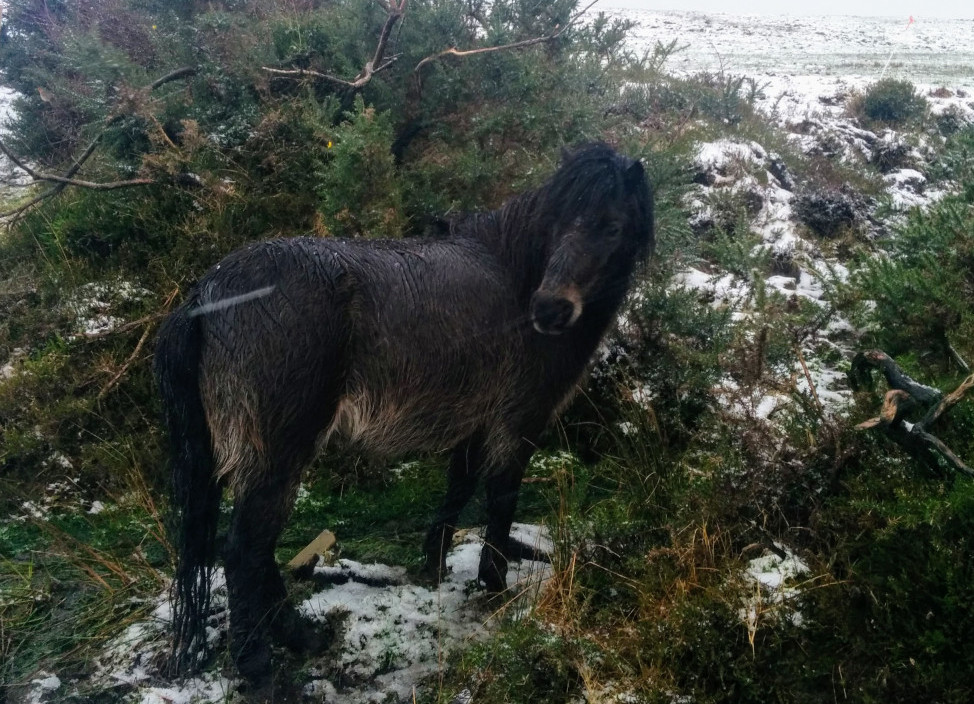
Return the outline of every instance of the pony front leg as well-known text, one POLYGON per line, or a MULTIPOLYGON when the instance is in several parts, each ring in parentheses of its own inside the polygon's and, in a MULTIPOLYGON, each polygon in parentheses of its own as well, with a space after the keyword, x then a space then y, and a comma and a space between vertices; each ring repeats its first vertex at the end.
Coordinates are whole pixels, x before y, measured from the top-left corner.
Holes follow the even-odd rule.
POLYGON ((483 457, 483 444, 478 438, 471 438, 458 445, 452 453, 449 467, 447 492, 424 542, 425 564, 421 572, 438 583, 443 579, 446 573, 446 556, 451 545, 460 513, 469 502, 476 488, 483 457))
POLYGON ((507 588, 506 578, 510 551, 510 534, 522 479, 528 462, 534 450, 534 444, 523 440, 515 458, 501 469, 489 472, 485 480, 487 499, 488 519, 478 573, 479 578, 491 593, 500 593, 507 588))

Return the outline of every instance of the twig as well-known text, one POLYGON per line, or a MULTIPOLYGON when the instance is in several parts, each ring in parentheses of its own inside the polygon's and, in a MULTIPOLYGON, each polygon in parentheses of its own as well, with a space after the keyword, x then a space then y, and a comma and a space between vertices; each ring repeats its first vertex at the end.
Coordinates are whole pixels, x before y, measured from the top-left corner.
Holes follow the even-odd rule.
POLYGON ((795 349, 812 396, 819 411, 819 415, 824 415, 824 407, 818 395, 809 370, 803 356, 800 346, 796 344, 795 349))
POLYGON ((971 369, 969 365, 960 355, 954 347, 950 344, 948 344, 948 351, 951 357, 957 365, 961 368, 963 372, 969 374, 971 373, 971 369))
POLYGON ((129 369, 140 353, 153 328, 152 324, 147 325, 134 350, 119 370, 105 386, 101 390, 98 395, 98 400, 103 399, 108 393, 113 388, 129 369))
POLYGON ((152 323, 168 315, 169 309, 168 301, 163 310, 113 328, 103 331, 85 335, 84 340, 95 340, 110 336, 124 333, 147 323, 152 323))

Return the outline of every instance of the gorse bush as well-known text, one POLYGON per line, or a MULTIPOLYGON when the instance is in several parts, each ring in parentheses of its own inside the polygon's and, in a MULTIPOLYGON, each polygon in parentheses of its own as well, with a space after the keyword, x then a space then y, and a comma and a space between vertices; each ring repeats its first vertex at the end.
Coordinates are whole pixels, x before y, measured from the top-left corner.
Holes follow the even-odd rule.
POLYGON ((896 126, 919 119, 927 110, 927 100, 919 95, 911 82, 897 79, 883 79, 867 88, 862 99, 862 112, 868 119, 896 126))
MULTIPOLYGON (((914 210, 895 236, 884 244, 886 256, 866 259, 853 282, 860 298, 871 300, 875 304, 862 313, 871 343, 894 355, 912 354, 925 358, 929 368, 945 369, 951 365, 951 357, 956 354, 967 360, 974 358, 974 323, 970 303, 974 297, 974 195, 968 187, 963 193, 946 197, 924 211, 914 210)), ((946 152, 944 166, 955 180, 969 184, 974 178, 974 169, 965 157, 969 152, 971 128, 958 136, 946 152)))

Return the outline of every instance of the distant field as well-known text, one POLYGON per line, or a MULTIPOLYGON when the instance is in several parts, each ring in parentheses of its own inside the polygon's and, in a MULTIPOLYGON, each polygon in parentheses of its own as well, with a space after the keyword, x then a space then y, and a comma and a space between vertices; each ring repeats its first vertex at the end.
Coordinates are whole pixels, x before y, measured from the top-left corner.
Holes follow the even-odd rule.
POLYGON ((608 12, 635 20, 639 25, 632 35, 636 48, 650 48, 658 41, 665 44, 675 39, 685 49, 672 57, 666 68, 676 72, 720 71, 773 77, 782 75, 836 77, 869 81, 878 79, 889 58, 886 77, 906 79, 918 84, 943 84, 953 87, 974 88, 974 20, 926 19, 918 15, 910 26, 907 18, 749 16, 631 10, 608 12))

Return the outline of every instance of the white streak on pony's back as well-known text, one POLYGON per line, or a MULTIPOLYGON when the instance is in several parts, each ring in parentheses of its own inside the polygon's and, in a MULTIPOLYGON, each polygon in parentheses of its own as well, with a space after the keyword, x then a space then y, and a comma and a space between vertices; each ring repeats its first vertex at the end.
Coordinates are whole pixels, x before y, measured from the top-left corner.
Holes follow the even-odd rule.
POLYGON ((268 295, 276 288, 272 285, 264 287, 242 294, 225 298, 220 300, 200 305, 194 308, 188 312, 188 317, 194 317, 221 310, 268 295))

